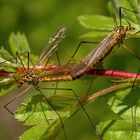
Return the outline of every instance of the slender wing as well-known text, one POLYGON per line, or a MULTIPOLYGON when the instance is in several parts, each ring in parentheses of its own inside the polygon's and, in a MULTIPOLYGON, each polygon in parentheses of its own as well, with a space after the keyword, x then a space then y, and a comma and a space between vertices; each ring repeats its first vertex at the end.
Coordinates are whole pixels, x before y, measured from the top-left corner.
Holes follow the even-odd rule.
POLYGON ((65 36, 65 33, 67 29, 66 26, 62 26, 62 28, 61 26, 59 30, 58 28, 58 31, 50 38, 48 42, 45 46, 44 49, 41 54, 38 60, 38 64, 41 64, 46 62, 47 63, 50 57, 56 52, 57 48, 57 47, 62 41, 65 36))
POLYGON ((103 57, 104 58, 109 54, 113 47, 111 43, 112 41, 112 37, 110 33, 109 35, 102 40, 96 47, 96 48, 93 49, 83 58, 82 63, 86 64, 88 68, 90 66, 94 67, 99 64, 102 60, 101 58, 103 57))
POLYGON ((79 76, 85 72, 89 67, 95 67, 101 63, 111 51, 112 50, 114 45, 111 44, 112 38, 111 34, 110 34, 102 40, 96 47, 97 48, 95 48, 88 53, 82 60, 80 64, 76 65, 76 66, 71 73, 71 74, 73 77, 78 76, 79 76))
POLYGON ((38 75, 39 78, 48 77, 54 77, 52 78, 59 77, 61 75, 69 75, 72 69, 72 67, 63 66, 59 66, 56 68, 51 70, 43 71, 44 72, 38 75))

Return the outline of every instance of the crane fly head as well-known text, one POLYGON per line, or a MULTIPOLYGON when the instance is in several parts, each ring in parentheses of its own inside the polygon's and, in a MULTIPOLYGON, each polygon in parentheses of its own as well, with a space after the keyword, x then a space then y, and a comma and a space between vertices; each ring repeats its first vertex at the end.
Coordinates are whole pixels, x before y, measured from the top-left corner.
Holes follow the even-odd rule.
POLYGON ((18 83, 18 87, 21 87, 24 83, 28 83, 30 86, 30 84, 36 86, 39 84, 39 78, 34 74, 30 73, 26 73, 19 79, 18 83))

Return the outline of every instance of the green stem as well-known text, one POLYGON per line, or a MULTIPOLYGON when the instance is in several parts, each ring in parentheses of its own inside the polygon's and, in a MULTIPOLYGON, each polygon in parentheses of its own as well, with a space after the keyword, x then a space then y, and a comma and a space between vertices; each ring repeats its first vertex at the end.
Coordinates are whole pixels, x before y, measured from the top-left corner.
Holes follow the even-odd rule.
POLYGON ((90 100, 90 102, 95 100, 98 99, 98 98, 108 94, 114 91, 115 91, 126 88, 131 87, 132 87, 133 84, 130 82, 126 82, 128 83, 123 83, 113 86, 110 87, 97 92, 91 95, 86 97, 87 101, 89 102, 90 100))

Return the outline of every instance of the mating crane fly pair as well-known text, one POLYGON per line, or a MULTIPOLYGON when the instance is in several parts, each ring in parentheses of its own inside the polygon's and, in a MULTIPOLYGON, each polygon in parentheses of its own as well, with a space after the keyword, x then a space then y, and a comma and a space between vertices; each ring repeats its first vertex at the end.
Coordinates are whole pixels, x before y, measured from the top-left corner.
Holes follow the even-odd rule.
MULTIPOLYGON (((67 65, 61 66, 56 69, 55 68, 49 73, 48 71, 42 74, 34 74, 35 69, 36 71, 36 66, 31 69, 30 70, 29 61, 29 52, 28 55, 28 65, 26 69, 21 59, 17 52, 17 55, 22 65, 24 73, 24 75, 17 80, 16 80, 18 84, 19 87, 23 85, 22 84, 26 83, 34 85, 36 87, 38 86, 40 82, 59 81, 70 81, 76 79, 80 77, 90 68, 94 68, 100 64, 110 53, 114 47, 115 46, 123 43, 124 38, 125 39, 127 31, 131 31, 135 30, 135 28, 129 24, 128 26, 122 26, 121 23, 121 11, 122 9, 127 10, 131 12, 137 12, 122 7, 121 6, 119 10, 120 12, 120 26, 115 27, 111 33, 106 37, 94 48, 90 52, 90 53, 85 56, 82 60, 80 64, 76 64, 72 67, 68 67, 67 65)), ((57 47, 62 41, 65 36, 65 33, 67 29, 66 26, 62 26, 50 39, 47 45, 42 52, 42 53, 39 58, 37 64, 41 65, 45 63, 44 67, 47 65, 48 61, 52 55, 56 52, 57 48, 57 47)), ((135 33, 134 34, 134 35, 138 34, 140 31, 139 31, 135 33)))
MULTIPOLYGON (((130 31, 133 31, 135 28, 129 24, 128 26, 122 26, 120 23, 120 26, 115 27, 113 31, 107 36, 92 50, 83 58, 79 64, 75 64, 70 66, 68 64, 60 66, 52 67, 48 70, 44 70, 51 56, 56 52, 57 48, 57 47, 62 41, 65 36, 65 34, 67 27, 63 26, 51 37, 48 43, 45 47, 38 60, 36 66, 29 66, 30 59, 29 56, 29 52, 28 55, 27 59, 28 64, 29 65, 25 66, 24 65, 19 54, 17 52, 17 57, 19 60, 21 64, 21 66, 13 76, 14 79, 17 83, 18 87, 21 87, 24 83, 28 83, 29 85, 33 85, 40 93, 41 95, 45 97, 41 91, 39 85, 39 83, 44 82, 52 82, 69 81, 77 79, 84 75, 87 71, 91 69, 95 69, 110 53, 114 47, 115 46, 120 44, 123 43, 123 40, 126 39, 126 33, 130 31), (18 71, 19 71, 23 74, 19 75, 18 76, 18 71), (41 66, 39 70, 38 66, 41 66), (42 72, 39 72, 41 68, 42 72)), ((93 123, 88 114, 85 110, 84 107, 75 93, 76 92, 73 92, 74 94, 77 98, 79 102, 79 103, 86 114, 94 129, 95 129, 94 123, 93 123)), ((57 114, 62 124, 63 129, 64 127, 63 122, 60 115, 57 112, 54 107, 52 107, 50 102, 49 102, 46 97, 45 99, 52 108, 57 114)), ((14 99, 9 102, 9 103, 5 105, 5 108, 10 112, 11 112, 7 107, 9 104, 15 100, 15 97, 14 99)), ((96 135, 97 135, 99 139, 102 139, 98 133, 97 131, 96 135)), ((140 32, 137 32, 133 34, 136 34, 140 32)), ((78 49, 81 46, 79 45, 78 49)), ((65 136, 65 131, 64 134, 65 136)))
MULTIPOLYGON (((133 31, 135 28, 133 26, 129 25, 130 26, 119 26, 115 27, 113 31, 98 44, 97 47, 92 50, 91 50, 89 54, 83 58, 80 64, 77 64, 72 67, 64 66, 57 67, 57 69, 52 70, 53 72, 49 75, 46 71, 45 74, 38 75, 33 73, 35 69, 35 67, 30 71, 28 65, 27 71, 25 67, 23 67, 24 69, 25 75, 23 75, 17 83, 18 83, 19 87, 23 85, 22 84, 26 83, 31 84, 37 87, 38 86, 40 82, 62 81, 70 81, 76 79, 80 77, 90 68, 94 68, 100 64, 110 53, 114 47, 116 45, 120 45, 118 44, 122 43, 126 36, 126 32, 131 31, 133 31), (55 76, 56 75, 58 76, 55 76)), ((63 27, 58 31, 60 35, 60 33, 65 33, 60 31, 66 31, 66 27, 63 27)), ((46 57, 48 61, 48 59, 50 59, 45 56, 41 58, 45 60, 44 57, 46 57)), ((54 53, 54 50, 53 50, 48 53, 54 53)), ((46 56, 51 56, 50 54, 46 56)), ((55 37, 54 40, 52 41, 55 41, 55 37)), ((56 51, 56 48, 55 49, 56 51)), ((47 52, 46 53, 47 55, 47 52)))

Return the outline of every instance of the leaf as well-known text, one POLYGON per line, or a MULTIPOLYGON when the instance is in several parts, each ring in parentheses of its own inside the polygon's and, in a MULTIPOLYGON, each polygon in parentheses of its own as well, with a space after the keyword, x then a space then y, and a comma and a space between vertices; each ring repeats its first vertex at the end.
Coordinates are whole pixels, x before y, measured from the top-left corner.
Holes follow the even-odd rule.
MULTIPOLYGON (((132 135, 132 131, 133 129, 132 124, 133 123, 127 120, 119 120, 117 121, 108 129, 107 130, 106 133, 105 133, 103 138, 106 140, 111 140, 109 139, 116 140, 121 140, 119 139, 128 140, 135 140, 136 137, 137 135, 137 139, 140 139, 140 129, 136 129, 136 135, 135 137, 135 134, 132 135)), ((106 123, 100 124, 100 127, 103 126, 105 127, 105 125, 107 129, 108 126, 108 122, 104 122, 106 123)))
POLYGON ((5 47, 1 47, 0 50, 0 69, 2 70, 9 71, 13 72, 11 71, 15 71, 15 69, 17 66, 17 64, 15 64, 15 59, 13 59, 13 58, 8 51, 3 48, 5 47))
POLYGON ((16 87, 15 80, 13 77, 20 63, 21 66, 21 61, 24 63, 26 62, 27 65, 27 55, 22 55, 20 56, 21 60, 20 62, 19 60, 16 60, 16 52, 18 52, 20 54, 21 52, 25 53, 26 51, 30 51, 30 49, 26 38, 25 35, 22 34, 18 32, 17 34, 12 33, 10 36, 9 41, 10 48, 13 55, 13 56, 3 47, 0 48, 0 96, 4 95, 5 94, 16 87))
POLYGON ((115 112, 114 112, 110 106, 106 104, 106 102, 108 99, 108 97, 106 96, 101 98, 97 100, 95 100, 92 104, 92 110, 94 110, 93 112, 94 116, 93 114, 94 118, 94 123, 95 121, 97 125, 98 124, 105 121, 112 120, 118 120, 116 119, 120 120, 122 118, 115 112))
POLYGON ((15 83, 13 83, 12 78, 12 73, 15 72, 16 67, 17 69, 17 64, 15 64, 15 62, 13 58, 7 50, 5 50, 2 46, 0 49, 0 96, 3 96, 4 95, 16 87, 15 83))
POLYGON ((99 15, 82 15, 84 16, 80 16, 77 18, 81 25, 86 28, 89 29, 98 30, 96 31, 101 30, 110 31, 112 30, 114 26, 114 22, 112 18, 110 17, 99 15))
MULTIPOLYGON (((12 57, 9 52, 5 49, 4 49, 3 45, 1 48, 0 46, 0 58, 3 58, 4 60, 8 60, 12 61, 12 57)), ((0 61, 0 62, 4 62, 2 61, 0 61)))
POLYGON ((51 131, 51 127, 56 123, 56 126, 58 122, 53 122, 55 123, 48 124, 45 122, 40 124, 36 126, 35 126, 30 129, 26 131, 20 136, 20 140, 26 140, 30 139, 35 140, 44 140, 48 139, 46 140, 51 140, 55 139, 57 135, 57 130, 56 132, 54 128, 53 127, 51 131))
POLYGON ((64 123, 78 108, 78 106, 73 106, 76 102, 76 100, 72 98, 72 99, 64 97, 57 97, 52 96, 46 97, 47 99, 51 104, 52 105, 46 103, 48 102, 40 95, 34 95, 29 101, 29 99, 24 103, 18 108, 15 114, 15 118, 19 121, 24 122, 24 124, 29 126, 33 126, 33 127, 23 133, 20 138, 21 140, 25 140, 29 138, 35 140, 51 139, 51 140, 55 138, 58 134, 62 128, 62 123, 58 115, 59 114, 60 115, 63 122, 64 123), (53 107, 54 108, 56 109, 54 111, 53 107), (57 114, 56 112, 57 110, 57 114))
MULTIPOLYGON (((99 126, 98 124, 98 130, 103 133, 101 134, 103 135, 105 140, 111 140, 109 139, 117 140, 122 139, 122 138, 127 140, 131 139, 129 140, 135 139, 135 135, 131 135, 134 128, 132 127, 136 127, 136 133, 138 140, 140 136, 140 132, 139 123, 140 119, 139 115, 140 113, 139 104, 136 111, 137 112, 135 117, 134 115, 132 120, 132 110, 133 106, 137 105, 138 104, 137 100, 138 101, 140 95, 138 94, 137 93, 135 97, 133 92, 131 95, 130 90, 131 92, 132 88, 127 88, 122 90, 116 92, 115 100, 111 109, 122 118, 121 120, 117 118, 115 118, 110 121, 101 122, 99 126), (134 119, 136 120, 133 120, 134 119)), ((109 104, 111 104, 112 106, 111 100, 109 100, 109 104)))
POLYGON ((15 85, 11 80, 11 78, 6 78, 0 81, 0 96, 2 96, 6 94, 10 91, 14 89, 16 87, 16 83, 15 85))
MULTIPOLYGON (((81 16, 78 18, 80 22, 80 24, 86 28, 95 30, 96 31, 92 31, 85 34, 80 37, 82 38, 91 38, 95 39, 98 38, 98 39, 100 38, 101 39, 109 34, 114 28, 114 26, 113 19, 109 17, 96 15, 94 16, 81 16), (96 21, 98 21, 98 24, 96 24, 96 21), (95 24, 94 22, 95 20, 95 24)), ((140 30, 140 26, 134 23, 131 23, 132 26, 136 28, 137 29, 132 32, 129 32, 129 37, 135 37, 140 38, 140 34, 132 35, 134 34, 138 31, 140 30)), ((128 24, 123 18, 122 20, 122 24, 127 26, 128 24)))
MULTIPOLYGON (((114 17, 109 17, 101 15, 83 15, 78 17, 78 20, 82 26, 88 29, 91 29, 96 31, 92 31, 81 36, 83 38, 91 38, 91 37, 95 39, 96 38, 102 37, 102 38, 109 34, 114 28, 116 26, 114 21, 113 18, 114 17)), ((138 9, 137 4, 135 4, 131 1, 126 1, 128 0, 121 1, 113 0, 111 6, 115 7, 114 8, 115 15, 116 15, 119 21, 118 24, 120 24, 119 8, 122 7, 126 8, 127 9, 131 9, 129 10, 122 9, 121 11, 122 11, 123 18, 121 18, 121 23, 123 26, 127 26, 129 25, 128 22, 129 20, 129 22, 132 26, 136 28, 137 29, 132 32, 128 32, 131 38, 132 37, 140 38, 140 34, 133 35, 140 30, 140 25, 139 27, 140 19, 140 14, 138 14, 136 13, 136 9, 138 9), (135 12, 130 11, 130 10, 134 10, 135 8, 135 12)))
POLYGON ((85 38, 86 39, 91 38, 95 40, 98 39, 98 40, 103 38, 103 37, 107 36, 109 32, 105 31, 91 31, 93 32, 89 32, 79 37, 81 38, 85 38))
POLYGON ((10 35, 9 42, 10 48, 13 55, 16 56, 16 52, 21 53, 30 52, 31 51, 27 40, 24 34, 21 34, 19 31, 17 34, 13 33, 10 35))
POLYGON ((139 22, 140 16, 138 11, 136 10, 139 8, 138 5, 138 1, 136 0, 128 0, 130 1, 126 0, 121 1, 123 0, 113 0, 112 3, 112 5, 116 14, 119 16, 119 8, 122 7, 123 7, 121 11, 122 16, 127 20, 130 22, 132 22, 138 24, 139 24, 139 22), (127 9, 124 9, 125 8, 127 9))

